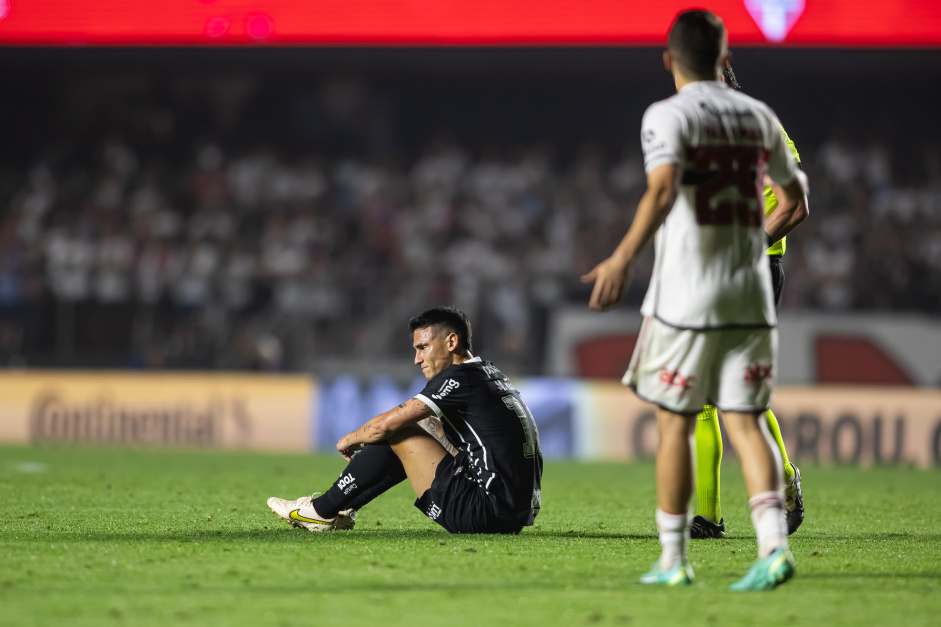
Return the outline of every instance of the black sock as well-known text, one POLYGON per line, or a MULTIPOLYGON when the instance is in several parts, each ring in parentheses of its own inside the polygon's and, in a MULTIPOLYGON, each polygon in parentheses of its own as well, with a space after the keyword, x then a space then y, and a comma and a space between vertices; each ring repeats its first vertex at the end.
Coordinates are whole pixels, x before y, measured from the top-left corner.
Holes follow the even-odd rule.
POLYGON ((403 465, 388 443, 382 442, 375 444, 367 444, 363 449, 356 453, 333 486, 322 495, 313 499, 313 505, 319 515, 327 519, 335 517, 339 511, 346 509, 358 509, 405 479, 406 475, 403 465))

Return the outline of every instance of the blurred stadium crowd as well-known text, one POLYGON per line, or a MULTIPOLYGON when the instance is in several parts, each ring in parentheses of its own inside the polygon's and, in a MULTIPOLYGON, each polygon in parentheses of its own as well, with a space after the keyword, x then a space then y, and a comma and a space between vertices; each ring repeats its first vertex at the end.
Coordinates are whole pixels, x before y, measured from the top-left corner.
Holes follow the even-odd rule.
MULTIPOLYGON (((540 373, 547 317, 555 307, 588 302, 578 276, 609 252, 627 229, 644 185, 642 159, 633 135, 617 139, 623 150, 586 142, 563 155, 550 137, 508 146, 433 128, 413 150, 390 148, 382 102, 370 103, 351 84, 341 82, 319 92, 314 119, 295 113, 288 118, 319 128, 323 142, 254 133, 253 89, 233 80, 226 90, 188 92, 172 97, 121 83, 75 91, 79 111, 56 121, 33 144, 21 137, 22 155, 0 159, 0 362, 8 364, 161 368, 304 369, 346 358, 402 356, 406 318, 425 305, 451 301, 472 314, 481 350, 511 372, 540 373), (386 147, 357 153, 339 149, 345 134, 386 147)), ((941 312, 941 152, 936 145, 923 148, 924 175, 898 183, 893 148, 880 135, 854 135, 838 127, 828 137, 806 138, 798 120, 786 122, 812 183, 811 218, 787 239, 785 309, 941 312)), ((627 300, 636 305, 643 296, 651 255, 637 273, 627 300)))

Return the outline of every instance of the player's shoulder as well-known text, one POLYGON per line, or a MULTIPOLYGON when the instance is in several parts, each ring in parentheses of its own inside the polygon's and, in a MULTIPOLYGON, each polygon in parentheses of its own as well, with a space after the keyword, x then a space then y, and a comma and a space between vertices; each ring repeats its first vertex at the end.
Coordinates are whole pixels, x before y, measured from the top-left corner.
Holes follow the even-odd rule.
POLYGON ((456 365, 452 365, 438 373, 428 381, 422 393, 425 396, 430 397, 434 402, 439 403, 443 402, 448 403, 459 402, 468 387, 468 382, 464 372, 456 365))
POLYGON ((644 116, 644 120, 648 119, 657 118, 665 116, 675 116, 682 115, 684 104, 683 100, 678 93, 666 98, 655 102, 649 105, 646 110, 644 116))
POLYGON ((729 89, 728 92, 729 97, 735 101, 770 119, 776 120, 777 118, 772 109, 767 103, 759 99, 741 91, 729 89))
POLYGON ((646 145, 651 142, 658 136, 668 135, 687 127, 687 120, 689 116, 688 110, 678 100, 676 95, 671 97, 651 104, 644 113, 642 120, 642 138, 646 145))
POLYGON ((438 373, 428 381, 428 385, 429 387, 441 384, 449 380, 458 379, 463 380, 466 376, 466 370, 462 368, 462 364, 452 364, 438 373))
POLYGON ((449 370, 453 369, 460 372, 464 376, 470 379, 476 380, 493 378, 497 376, 503 376, 492 362, 483 360, 479 357, 475 357, 464 362, 452 366, 449 370))
POLYGON ((739 92, 735 92, 737 96, 742 97, 767 123, 771 125, 777 130, 783 129, 777 115, 771 106, 765 102, 747 94, 739 92))
POLYGON ((769 142, 774 135, 780 136, 783 135, 783 128, 778 117, 770 105, 759 99, 739 91, 729 89, 730 96, 736 100, 737 106, 746 107, 757 118, 765 136, 769 142))

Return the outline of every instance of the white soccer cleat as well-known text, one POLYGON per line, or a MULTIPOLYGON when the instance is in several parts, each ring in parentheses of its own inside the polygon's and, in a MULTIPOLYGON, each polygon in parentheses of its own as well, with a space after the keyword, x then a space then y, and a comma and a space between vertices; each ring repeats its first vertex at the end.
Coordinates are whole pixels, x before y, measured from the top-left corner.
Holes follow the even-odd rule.
POLYGON ((345 510, 336 517, 327 519, 320 516, 312 505, 313 497, 320 493, 316 493, 311 496, 290 500, 272 497, 267 500, 267 504, 271 510, 281 518, 286 520, 295 527, 303 527, 313 532, 330 531, 336 529, 352 529, 355 522, 355 510, 345 510))

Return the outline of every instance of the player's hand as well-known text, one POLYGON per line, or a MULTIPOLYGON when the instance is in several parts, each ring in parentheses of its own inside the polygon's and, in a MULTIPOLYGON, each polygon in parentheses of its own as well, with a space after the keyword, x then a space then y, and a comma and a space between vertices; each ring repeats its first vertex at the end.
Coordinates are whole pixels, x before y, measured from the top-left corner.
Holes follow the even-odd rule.
POLYGON ((615 306, 621 300, 625 287, 629 282, 632 265, 621 261, 612 256, 595 266, 592 270, 581 277, 582 283, 594 283, 594 285, 589 304, 590 309, 597 311, 603 311, 615 306))
POLYGON ((352 444, 348 434, 338 441, 336 447, 341 456, 347 461, 350 461, 353 455, 364 447, 364 443, 358 443, 352 444))

